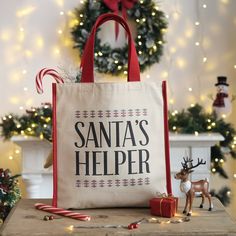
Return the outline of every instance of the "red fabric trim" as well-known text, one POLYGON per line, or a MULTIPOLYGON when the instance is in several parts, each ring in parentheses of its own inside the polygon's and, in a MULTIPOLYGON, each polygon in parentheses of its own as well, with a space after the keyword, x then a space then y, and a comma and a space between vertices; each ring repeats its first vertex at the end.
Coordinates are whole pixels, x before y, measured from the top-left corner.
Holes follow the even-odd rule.
POLYGON ((52 205, 53 207, 57 207, 57 171, 57 132, 56 119, 57 121, 56 112, 56 101, 57 97, 56 88, 56 83, 53 83, 52 86, 52 91, 53 99, 52 97, 53 105, 53 196, 52 205))
POLYGON ((164 111, 163 109, 164 115, 164 134, 165 150, 166 168, 166 176, 167 188, 167 192, 168 194, 172 194, 171 178, 170 161, 170 151, 169 138, 169 134, 168 117, 168 113, 167 96, 166 81, 163 81, 162 84, 163 102, 164 103, 163 105, 164 111))
POLYGON ((95 35, 98 27, 104 23, 108 21, 112 20, 122 25, 128 35, 128 46, 129 44, 128 51, 128 82, 131 82, 140 81, 140 71, 137 53, 136 50, 134 41, 133 41, 131 33, 129 27, 127 23, 121 16, 111 13, 107 13, 99 16, 96 21, 88 38, 84 49, 81 61, 82 74, 81 75, 81 83, 93 83, 94 81, 94 51, 95 35))

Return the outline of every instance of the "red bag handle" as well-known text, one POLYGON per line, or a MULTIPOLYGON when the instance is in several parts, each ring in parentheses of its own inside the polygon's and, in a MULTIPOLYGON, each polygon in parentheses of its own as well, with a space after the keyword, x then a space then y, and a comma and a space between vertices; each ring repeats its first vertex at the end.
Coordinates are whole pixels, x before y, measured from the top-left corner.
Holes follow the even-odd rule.
POLYGON ((126 31, 128 36, 129 53, 128 54, 128 82, 133 82, 140 81, 140 71, 138 59, 134 42, 128 25, 125 20, 121 17, 115 14, 109 13, 101 15, 97 18, 97 19, 93 27, 90 35, 86 43, 85 47, 81 61, 82 73, 81 78, 81 82, 92 83, 94 82, 94 47, 95 35, 98 27, 104 23, 108 21, 113 20, 121 24, 126 31))

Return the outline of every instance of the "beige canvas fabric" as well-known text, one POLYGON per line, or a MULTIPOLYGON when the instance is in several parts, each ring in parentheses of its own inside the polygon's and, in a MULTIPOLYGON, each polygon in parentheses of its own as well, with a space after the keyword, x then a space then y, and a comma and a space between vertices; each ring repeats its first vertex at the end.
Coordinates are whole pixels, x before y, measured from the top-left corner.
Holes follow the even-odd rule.
POLYGON ((147 206, 150 199, 155 196, 157 192, 167 193, 165 153, 162 82, 127 82, 125 83, 94 83, 56 84, 56 98, 56 111, 57 155, 56 159, 57 171, 57 184, 56 188, 57 198, 57 206, 64 208, 87 208, 147 206))

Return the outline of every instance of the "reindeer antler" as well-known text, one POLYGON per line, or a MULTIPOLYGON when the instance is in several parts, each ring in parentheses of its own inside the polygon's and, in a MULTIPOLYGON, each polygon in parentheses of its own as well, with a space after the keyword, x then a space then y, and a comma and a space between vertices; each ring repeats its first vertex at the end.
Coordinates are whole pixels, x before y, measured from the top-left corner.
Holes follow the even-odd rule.
POLYGON ((202 158, 201 161, 198 157, 198 162, 195 166, 191 165, 192 166, 188 169, 193 169, 200 165, 205 165, 206 164, 206 160, 205 163, 202 158))
POLYGON ((188 163, 192 164, 192 160, 193 161, 191 158, 185 157, 187 158, 183 157, 184 163, 181 162, 183 169, 188 170, 189 168, 188 163))
POLYGON ((193 160, 191 158, 185 157, 187 158, 183 157, 184 162, 185 163, 181 162, 183 169, 188 171, 189 170, 196 168, 197 166, 206 164, 206 160, 204 163, 202 158, 201 161, 198 157, 198 163, 195 165, 192 164, 193 160))

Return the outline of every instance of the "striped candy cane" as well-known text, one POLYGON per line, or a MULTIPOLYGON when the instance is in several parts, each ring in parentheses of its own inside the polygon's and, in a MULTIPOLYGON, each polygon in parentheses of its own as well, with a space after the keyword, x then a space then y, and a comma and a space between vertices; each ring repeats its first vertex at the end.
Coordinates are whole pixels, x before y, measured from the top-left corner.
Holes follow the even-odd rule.
POLYGON ((53 77, 55 79, 57 83, 64 83, 64 80, 63 79, 56 70, 52 69, 44 68, 43 69, 39 71, 39 72, 36 76, 36 88, 38 93, 41 94, 43 93, 43 89, 42 80, 44 77, 44 76, 49 75, 53 77))
POLYGON ((60 208, 58 208, 48 205, 41 203, 36 203, 35 206, 36 209, 44 211, 51 213, 60 215, 71 218, 78 220, 85 221, 90 221, 91 217, 90 216, 79 213, 74 212, 60 208))

